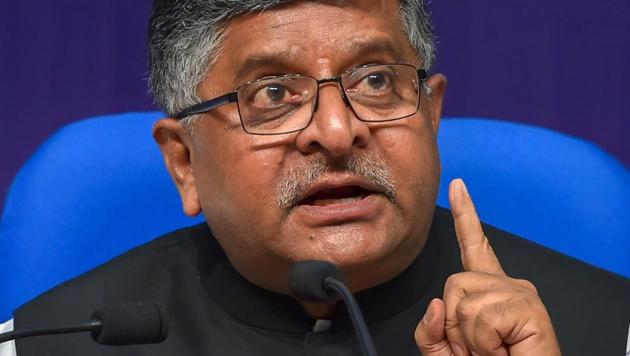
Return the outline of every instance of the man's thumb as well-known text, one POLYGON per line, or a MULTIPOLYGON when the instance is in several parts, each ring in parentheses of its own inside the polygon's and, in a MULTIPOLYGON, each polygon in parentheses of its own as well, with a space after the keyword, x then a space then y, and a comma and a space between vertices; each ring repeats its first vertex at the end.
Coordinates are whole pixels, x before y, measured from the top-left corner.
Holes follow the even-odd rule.
POLYGON ((419 349, 424 356, 449 356, 453 354, 445 334, 445 307, 444 303, 441 299, 435 298, 429 304, 423 319, 419 322, 414 335, 416 343, 419 349))

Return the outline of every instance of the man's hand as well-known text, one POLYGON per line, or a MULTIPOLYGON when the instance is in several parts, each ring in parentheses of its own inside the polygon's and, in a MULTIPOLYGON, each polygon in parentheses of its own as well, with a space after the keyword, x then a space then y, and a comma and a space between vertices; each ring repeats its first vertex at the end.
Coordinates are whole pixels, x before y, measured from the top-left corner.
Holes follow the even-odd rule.
POLYGON ((449 189, 449 197, 463 265, 465 271, 448 277, 444 290, 443 300, 437 298, 431 301, 423 318, 418 325, 415 332, 415 340, 420 350, 425 356, 502 355, 561 355, 549 316, 533 284, 527 281, 515 279, 506 276, 483 231, 471 198, 462 180, 458 179, 451 181, 449 189))

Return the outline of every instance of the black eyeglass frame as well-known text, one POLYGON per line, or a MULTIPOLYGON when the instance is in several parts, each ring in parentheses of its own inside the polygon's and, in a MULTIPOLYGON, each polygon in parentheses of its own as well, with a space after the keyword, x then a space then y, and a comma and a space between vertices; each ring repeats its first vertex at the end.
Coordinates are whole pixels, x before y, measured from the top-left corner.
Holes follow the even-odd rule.
POLYGON ((310 125, 313 119, 314 113, 317 109, 319 100, 319 88, 322 84, 331 83, 339 83, 341 90, 342 99, 360 121, 367 122, 385 122, 403 119, 418 113, 422 89, 422 83, 426 81, 428 74, 425 69, 417 69, 414 65, 406 64, 392 63, 394 64, 370 64, 349 69, 337 76, 329 78, 317 79, 307 75, 295 74, 287 74, 274 77, 275 78, 298 77, 303 77, 313 79, 317 84, 317 90, 315 98, 315 102, 309 120, 304 127, 285 132, 275 133, 260 133, 248 131, 244 124, 239 103, 239 91, 245 86, 264 80, 268 80, 269 77, 260 78, 243 84, 232 91, 209 100, 194 105, 181 111, 175 118, 180 120, 193 115, 204 113, 230 103, 236 102, 240 121, 243 129, 246 133, 254 135, 281 135, 301 131, 310 125), (407 66, 415 69, 418 77, 418 96, 416 108, 414 112, 404 116, 390 119, 380 120, 364 120, 358 115, 347 97, 341 79, 348 73, 358 69, 388 65, 407 66))

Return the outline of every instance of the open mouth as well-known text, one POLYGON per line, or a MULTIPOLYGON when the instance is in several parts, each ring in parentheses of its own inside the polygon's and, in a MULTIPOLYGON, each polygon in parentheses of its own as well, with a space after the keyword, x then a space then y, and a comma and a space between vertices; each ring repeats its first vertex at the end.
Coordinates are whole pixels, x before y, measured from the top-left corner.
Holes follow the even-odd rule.
POLYGON ((337 204, 343 204, 361 200, 372 194, 376 193, 358 186, 345 186, 343 187, 326 188, 318 190, 307 196, 297 204, 300 205, 323 206, 337 204))

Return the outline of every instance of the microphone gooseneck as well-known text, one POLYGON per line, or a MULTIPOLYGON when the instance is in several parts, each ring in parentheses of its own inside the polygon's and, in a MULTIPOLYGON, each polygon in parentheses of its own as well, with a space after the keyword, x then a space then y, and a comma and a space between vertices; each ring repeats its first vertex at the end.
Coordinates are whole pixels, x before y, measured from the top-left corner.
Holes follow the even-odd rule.
POLYGON ((376 350, 370 335, 359 306, 354 297, 343 281, 344 280, 342 272, 333 264, 329 262, 313 260, 307 260, 296 263, 293 267, 289 275, 289 287, 291 292, 297 299, 308 302, 316 302, 331 301, 338 295, 343 299, 347 308, 364 355, 371 356, 377 356, 376 350))
POLYGON ((74 333, 85 332, 89 332, 100 329, 103 324, 97 320, 92 320, 89 322, 81 324, 57 327, 43 328, 37 329, 17 330, 0 334, 0 344, 7 341, 35 336, 50 335, 74 333))

